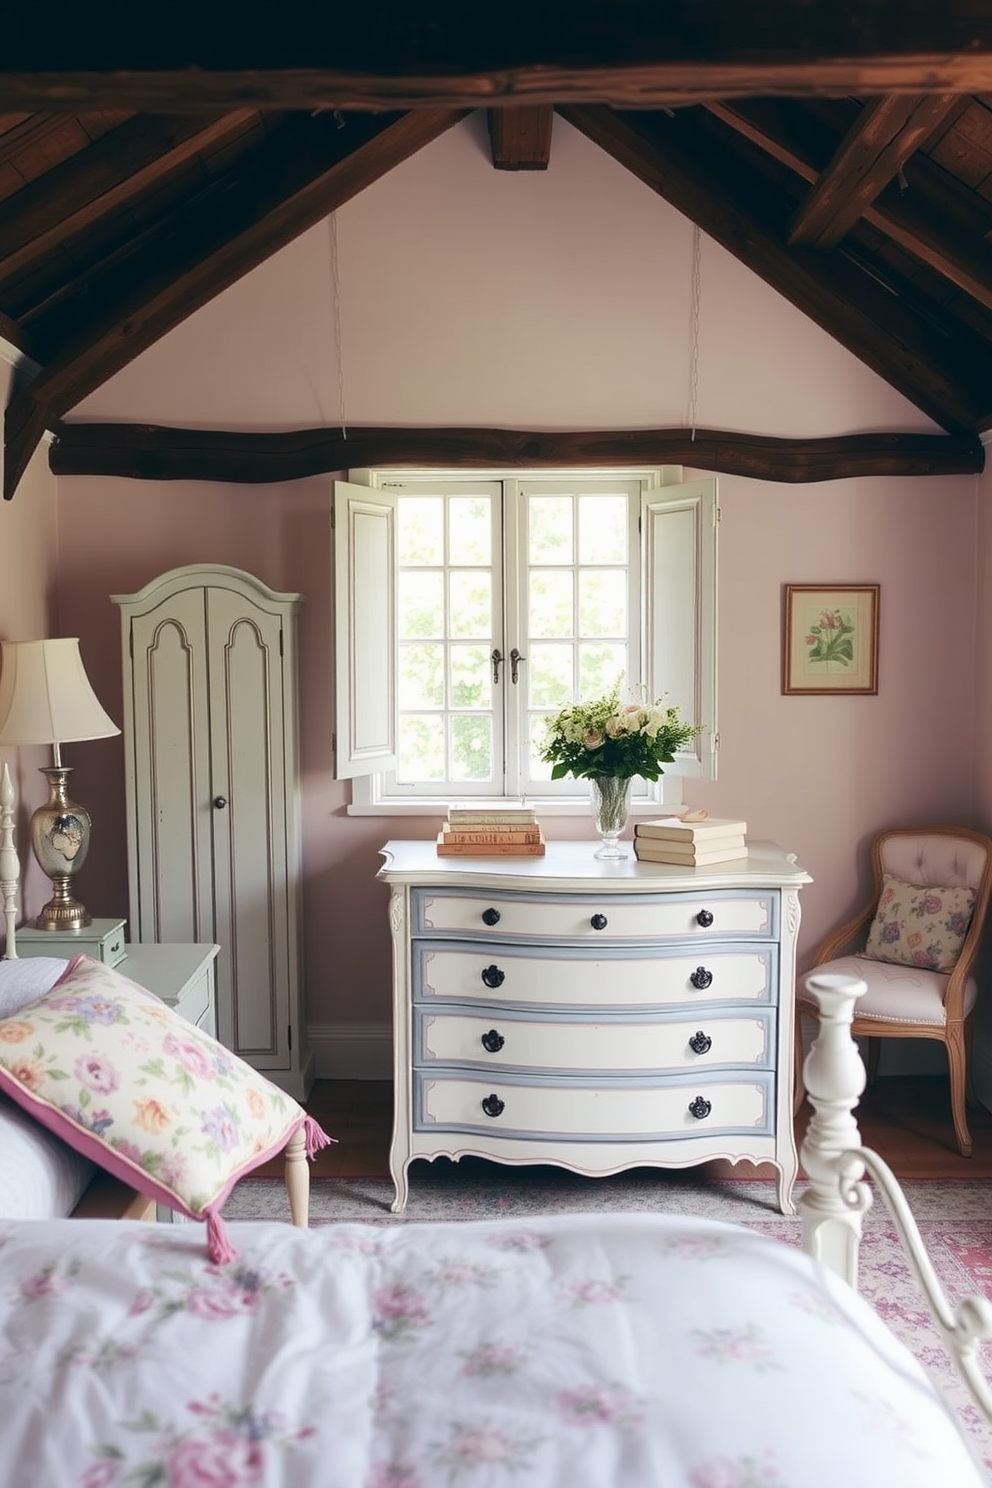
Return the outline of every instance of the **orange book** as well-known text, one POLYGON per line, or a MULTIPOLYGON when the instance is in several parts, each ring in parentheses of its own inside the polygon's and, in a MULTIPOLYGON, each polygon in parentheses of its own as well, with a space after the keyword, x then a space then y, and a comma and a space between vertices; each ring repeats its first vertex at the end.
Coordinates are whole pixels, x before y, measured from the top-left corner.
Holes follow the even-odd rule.
POLYGON ((539 843, 543 840, 540 828, 535 825, 526 825, 501 827, 487 826, 454 826, 448 825, 441 830, 445 842, 452 843, 487 845, 512 844, 528 844, 539 843))
POLYGON ((499 842, 490 844, 457 842, 450 841, 443 831, 437 834, 437 855, 481 857, 510 855, 521 856, 542 856, 546 853, 543 837, 533 842, 499 842))

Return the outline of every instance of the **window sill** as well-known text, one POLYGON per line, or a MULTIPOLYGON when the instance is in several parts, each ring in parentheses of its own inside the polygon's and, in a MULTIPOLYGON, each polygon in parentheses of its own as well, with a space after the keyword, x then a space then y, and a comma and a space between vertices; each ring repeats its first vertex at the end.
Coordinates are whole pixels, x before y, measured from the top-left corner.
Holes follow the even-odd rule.
MULTIPOLYGON (((391 818, 414 817, 445 817, 447 810, 448 800, 396 800, 351 801, 346 808, 347 816, 391 818)), ((648 818, 671 813, 682 805, 681 778, 667 775, 664 779, 663 799, 642 798, 631 802, 629 815, 631 819, 648 818)), ((540 818, 588 817, 590 813, 589 800, 583 796, 569 799, 527 796, 527 805, 533 806, 540 818)))

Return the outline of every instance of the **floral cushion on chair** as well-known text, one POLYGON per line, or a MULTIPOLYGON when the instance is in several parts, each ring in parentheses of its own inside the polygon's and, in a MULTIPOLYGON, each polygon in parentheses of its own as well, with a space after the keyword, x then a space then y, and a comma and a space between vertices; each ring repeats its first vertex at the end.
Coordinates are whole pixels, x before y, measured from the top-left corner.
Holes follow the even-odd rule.
POLYGON ((81 955, 72 960, 49 991, 0 1021, 0 1088, 58 1137, 130 1186, 194 1219, 206 1219, 212 1259, 234 1258, 218 1214, 236 1180, 280 1151, 300 1126, 306 1126, 308 1156, 330 1140, 296 1102, 241 1059, 115 969, 81 955))
POLYGON ((976 898, 976 891, 967 887, 920 886, 885 873, 882 891, 863 955, 868 958, 891 963, 915 966, 938 972, 950 972, 956 964, 970 924, 976 898))

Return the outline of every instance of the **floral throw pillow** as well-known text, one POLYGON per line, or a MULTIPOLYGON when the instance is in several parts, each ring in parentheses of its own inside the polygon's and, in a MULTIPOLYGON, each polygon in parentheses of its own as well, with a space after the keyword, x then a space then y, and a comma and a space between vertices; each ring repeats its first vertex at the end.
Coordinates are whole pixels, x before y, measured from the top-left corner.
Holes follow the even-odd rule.
POLYGON ((951 972, 958 958, 971 921, 976 895, 973 889, 966 887, 921 886, 885 873, 881 894, 864 953, 870 959, 919 967, 939 972, 951 972))
POLYGON ((211 1258, 218 1262, 235 1258, 219 1213, 237 1179, 280 1151, 298 1128, 305 1125, 309 1157, 330 1140, 295 1101, 242 1060, 115 969, 81 955, 72 960, 50 990, 0 1022, 0 1089, 70 1146, 134 1188, 194 1219, 206 1219, 211 1258))

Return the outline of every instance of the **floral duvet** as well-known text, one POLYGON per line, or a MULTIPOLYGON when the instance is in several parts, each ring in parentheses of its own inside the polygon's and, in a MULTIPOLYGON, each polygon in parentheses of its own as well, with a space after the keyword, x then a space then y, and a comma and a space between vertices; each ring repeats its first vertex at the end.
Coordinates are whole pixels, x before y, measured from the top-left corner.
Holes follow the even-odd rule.
POLYGON ((221 1267, 208 1262, 200 1227, 97 1221, 0 1222, 0 1478, 5 1488, 251 1488, 567 1488, 929 1488, 983 1481, 949 1415, 911 1357, 853 1292, 798 1251, 732 1226, 677 1217, 622 1215, 479 1223, 337 1225, 306 1232, 278 1223, 231 1224, 239 1258, 221 1267))

